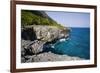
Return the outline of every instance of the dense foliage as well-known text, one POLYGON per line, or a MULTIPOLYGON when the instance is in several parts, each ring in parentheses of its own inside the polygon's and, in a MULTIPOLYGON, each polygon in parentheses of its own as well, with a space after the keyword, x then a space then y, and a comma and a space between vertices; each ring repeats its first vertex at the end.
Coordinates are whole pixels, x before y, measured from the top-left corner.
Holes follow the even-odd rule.
POLYGON ((60 28, 64 28, 63 27, 62 25, 57 23, 57 22, 53 20, 48 17, 43 17, 42 13, 41 16, 39 11, 28 11, 22 10, 21 13, 21 26, 23 27, 29 25, 44 25, 55 26, 60 28), (36 15, 36 13, 37 13, 37 14, 36 15))

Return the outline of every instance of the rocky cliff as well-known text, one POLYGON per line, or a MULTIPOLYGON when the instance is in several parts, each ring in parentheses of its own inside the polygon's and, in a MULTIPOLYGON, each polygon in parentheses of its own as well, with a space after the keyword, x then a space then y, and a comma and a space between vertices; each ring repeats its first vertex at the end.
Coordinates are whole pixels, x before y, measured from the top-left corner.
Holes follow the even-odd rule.
POLYGON ((52 44, 57 42, 57 41, 61 39, 66 38, 66 39, 69 38, 70 29, 67 26, 67 28, 63 26, 60 24, 59 24, 51 18, 43 11, 32 11, 22 10, 21 15, 21 61, 22 63, 31 62, 40 62, 44 61, 42 62, 49 61, 59 61, 64 60, 62 61, 67 60, 80 60, 81 58, 76 57, 72 57, 65 55, 56 54, 53 50, 54 46, 52 44))
POLYGON ((23 29, 22 30, 22 38, 28 40, 33 40, 38 39, 39 41, 39 39, 43 41, 47 41, 45 42, 49 41, 48 42, 52 41, 56 39, 65 38, 67 38, 69 35, 70 30, 66 28, 60 29, 55 26, 51 26, 43 25, 45 26, 41 25, 30 25, 32 26, 27 26, 23 29))
MULTIPOLYGON (((37 25, 33 25, 31 26, 27 26, 23 29, 22 30, 22 40, 26 40, 30 41, 30 40, 34 42, 27 44, 29 45, 23 44, 21 45, 25 47, 22 48, 29 48, 29 50, 31 48, 34 55, 35 52, 35 54, 40 52, 44 50, 40 50, 43 49, 43 45, 48 42, 51 43, 49 42, 53 43, 51 42, 56 42, 58 40, 62 38, 68 38, 69 34, 69 30, 67 28, 61 29, 58 28, 53 26, 47 26, 37 25), (30 45, 30 48, 29 47, 30 45)), ((24 41, 21 42, 24 43, 24 41)))
POLYGON ((53 53, 50 49, 52 49, 52 43, 58 41, 60 39, 65 38, 69 38, 69 34, 70 30, 66 28, 62 29, 56 28, 58 27, 50 26, 34 25, 30 26, 26 26, 23 30, 22 28, 22 39, 21 43, 22 41, 21 56, 22 56, 21 60, 22 64, 24 62, 40 62, 45 61, 43 62, 48 61, 57 61, 72 60, 81 60, 81 58, 76 57, 72 57, 65 55, 61 55, 53 53), (48 51, 44 51, 47 49, 49 49, 48 51))

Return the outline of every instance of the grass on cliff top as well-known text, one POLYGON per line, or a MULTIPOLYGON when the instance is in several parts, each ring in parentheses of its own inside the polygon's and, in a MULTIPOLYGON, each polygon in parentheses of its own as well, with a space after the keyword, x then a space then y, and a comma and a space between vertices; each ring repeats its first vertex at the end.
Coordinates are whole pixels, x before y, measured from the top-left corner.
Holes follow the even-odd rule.
POLYGON ((48 19, 50 18, 45 18, 35 14, 31 12, 29 12, 22 10, 21 15, 21 25, 22 27, 32 25, 45 25, 52 26, 62 29, 65 27, 63 26, 60 24, 59 24, 55 21, 48 19))

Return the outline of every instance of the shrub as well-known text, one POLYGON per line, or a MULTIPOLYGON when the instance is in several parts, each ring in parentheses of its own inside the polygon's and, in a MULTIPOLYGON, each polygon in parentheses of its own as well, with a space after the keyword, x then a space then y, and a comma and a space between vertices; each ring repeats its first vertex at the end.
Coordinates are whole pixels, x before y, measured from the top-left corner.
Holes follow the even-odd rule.
MULTIPOLYGON (((60 24, 59 24, 55 21, 49 18, 37 15, 35 15, 37 14, 33 12, 35 11, 30 12, 32 11, 28 11, 22 10, 21 15, 21 26, 23 27, 29 25, 44 25, 55 26, 59 28, 63 28, 64 27, 60 24)), ((38 10, 37 12, 39 12, 38 10)))

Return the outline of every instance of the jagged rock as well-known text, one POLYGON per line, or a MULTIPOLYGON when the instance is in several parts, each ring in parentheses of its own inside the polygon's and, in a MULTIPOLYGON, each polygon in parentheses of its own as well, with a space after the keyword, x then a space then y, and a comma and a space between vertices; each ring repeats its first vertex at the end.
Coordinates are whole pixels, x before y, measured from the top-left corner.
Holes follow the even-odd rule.
MULTIPOLYGON (((69 29, 65 28, 64 29, 60 29, 55 26, 48 26, 44 25, 46 26, 40 25, 30 25, 32 26, 27 26, 23 29, 25 30, 26 28, 28 32, 28 29, 31 30, 32 34, 31 35, 32 37, 32 35, 37 37, 35 37, 35 38, 43 41, 50 42, 56 39, 65 38, 67 38, 69 35, 69 29), (33 31, 34 32, 32 32, 32 31, 33 31)), ((27 33, 27 37, 30 36, 29 33, 31 32, 27 33)), ((31 39, 31 37, 29 38, 31 39)), ((24 32, 24 31, 23 30, 23 32, 24 32)), ((34 37, 33 37, 33 38, 34 38, 34 37)))
POLYGON ((45 53, 43 53, 33 57, 33 61, 37 62, 41 62, 52 61, 64 61, 77 60, 83 60, 81 58, 77 57, 73 57, 66 55, 60 55, 49 52, 45 53))
POLYGON ((27 54, 33 54, 31 53, 36 54, 43 51, 43 45, 47 42, 51 42, 57 39, 63 38, 67 38, 69 35, 68 31, 70 30, 64 29, 60 29, 56 27, 52 26, 47 26, 37 25, 33 25, 31 26, 26 26, 26 27, 22 29, 22 42, 21 40, 22 44, 22 54, 26 54, 24 53, 27 52, 27 54))
POLYGON ((30 58, 26 61, 27 63, 30 62, 41 62, 54 61, 67 61, 80 60, 85 60, 82 58, 76 57, 72 57, 67 55, 63 55, 55 54, 51 52, 44 52, 46 53, 42 53, 37 55, 30 56, 30 58))
MULTIPOLYGON (((24 56, 26 52, 25 49, 25 48, 27 45, 28 43, 29 45, 29 41, 21 40, 21 56, 24 56)), ((23 58, 22 57, 22 59, 23 59, 23 58)))
POLYGON ((46 42, 35 40, 37 41, 33 41, 35 42, 31 45, 32 52, 35 54, 36 54, 43 51, 43 46, 45 43, 46 42))
MULTIPOLYGON (((65 60, 65 57, 55 54, 51 53, 41 53, 42 52, 44 51, 45 43, 50 42, 48 43, 53 42, 56 40, 58 40, 62 38, 68 38, 69 34, 69 30, 65 29, 67 28, 61 29, 60 29, 54 26, 49 26, 37 25, 33 25, 31 26, 26 26, 26 27, 22 29, 22 34, 23 32, 21 42, 21 57, 22 57, 21 61, 26 63, 27 62, 31 62, 36 61, 34 62, 43 61, 50 61, 48 60, 52 61, 61 60, 59 59, 64 60, 65 60), (40 52, 41 54, 39 54, 40 52), (37 54, 39 55, 36 55, 37 54), (29 57, 30 56, 32 57, 29 57)), ((48 47, 48 46, 49 45, 45 46, 48 47)), ((68 61, 68 58, 67 59, 68 61)))
POLYGON ((21 53, 22 57, 24 55, 30 55, 39 53, 43 51, 43 46, 45 43, 46 42, 36 40, 34 41, 30 41, 22 40, 21 53))

